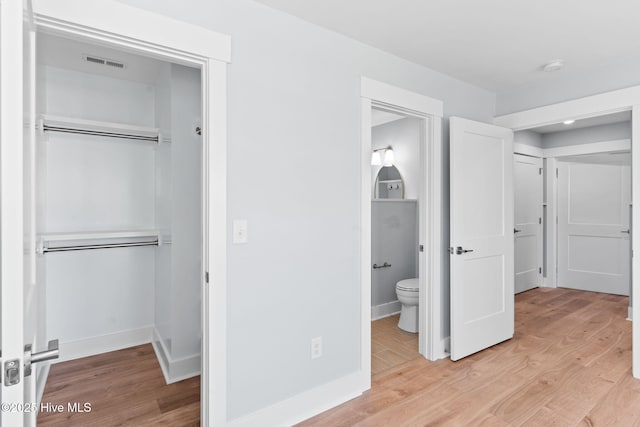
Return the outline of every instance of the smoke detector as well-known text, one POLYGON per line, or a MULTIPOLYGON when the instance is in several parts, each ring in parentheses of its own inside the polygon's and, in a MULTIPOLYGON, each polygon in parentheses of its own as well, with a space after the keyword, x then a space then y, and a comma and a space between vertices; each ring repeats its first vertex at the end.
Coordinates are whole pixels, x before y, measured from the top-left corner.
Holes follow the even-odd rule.
POLYGON ((564 61, 562 60, 554 60, 542 66, 542 70, 545 72, 553 72, 561 70, 564 66, 564 61))
POLYGON ((124 63, 117 61, 92 55, 83 55, 83 58, 86 62, 118 69, 122 69, 126 68, 124 63))

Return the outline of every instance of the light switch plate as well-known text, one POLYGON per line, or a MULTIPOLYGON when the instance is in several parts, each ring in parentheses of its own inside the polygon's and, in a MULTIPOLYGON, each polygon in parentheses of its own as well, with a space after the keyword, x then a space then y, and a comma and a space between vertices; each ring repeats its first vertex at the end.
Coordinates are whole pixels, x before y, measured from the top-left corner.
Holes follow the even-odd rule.
POLYGON ((248 225, 246 220, 233 220, 233 244, 242 244, 248 242, 248 225))

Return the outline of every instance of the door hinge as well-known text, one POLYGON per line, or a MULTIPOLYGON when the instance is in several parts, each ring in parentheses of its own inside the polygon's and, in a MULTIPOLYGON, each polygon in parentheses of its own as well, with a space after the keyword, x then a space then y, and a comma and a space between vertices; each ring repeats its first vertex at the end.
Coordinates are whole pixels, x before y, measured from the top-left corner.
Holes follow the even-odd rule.
POLYGON ((539 274, 542 274, 542 269, 543 268, 539 267, 539 274))
POLYGON ((419 252, 424 252, 424 245, 419 245, 419 252))
POLYGON ((539 217, 539 224, 542 224, 542 219, 543 218, 539 217))
POLYGON ((450 247, 449 249, 449 253, 452 254, 454 254, 455 250, 454 247, 450 247))
POLYGON ((539 168, 539 175, 542 175, 543 168, 539 168))
POLYGON ((209 273, 207 270, 205 273, 205 283, 207 283, 208 285, 209 281, 209 273))

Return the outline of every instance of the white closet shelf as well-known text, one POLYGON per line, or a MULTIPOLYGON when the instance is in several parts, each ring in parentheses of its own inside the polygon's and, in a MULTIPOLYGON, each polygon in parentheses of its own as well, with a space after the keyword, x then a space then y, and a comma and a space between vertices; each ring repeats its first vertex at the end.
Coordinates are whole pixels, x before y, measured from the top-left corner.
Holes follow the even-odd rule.
POLYGON ((44 132, 46 131, 70 133, 76 133, 119 138, 143 140, 147 141, 156 142, 160 141, 160 131, 158 128, 137 126, 128 124, 90 120, 51 115, 41 115, 40 130, 44 132))
POLYGON ((106 231, 84 232, 67 232, 45 233, 38 235, 38 240, 49 242, 63 241, 84 240, 113 239, 140 238, 154 238, 158 239, 160 234, 158 230, 124 230, 120 231, 106 231))

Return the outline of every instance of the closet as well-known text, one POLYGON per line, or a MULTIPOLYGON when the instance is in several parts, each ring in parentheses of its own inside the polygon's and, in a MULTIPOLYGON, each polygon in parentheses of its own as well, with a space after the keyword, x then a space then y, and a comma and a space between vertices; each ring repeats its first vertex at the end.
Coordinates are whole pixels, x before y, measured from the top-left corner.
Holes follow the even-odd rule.
POLYGON ((60 339, 60 362, 152 342, 167 384, 200 374, 201 333, 202 217, 201 77, 200 70, 40 33, 38 37, 37 80, 38 136, 35 156, 37 275, 42 291, 40 308, 41 328, 48 339, 60 339))

